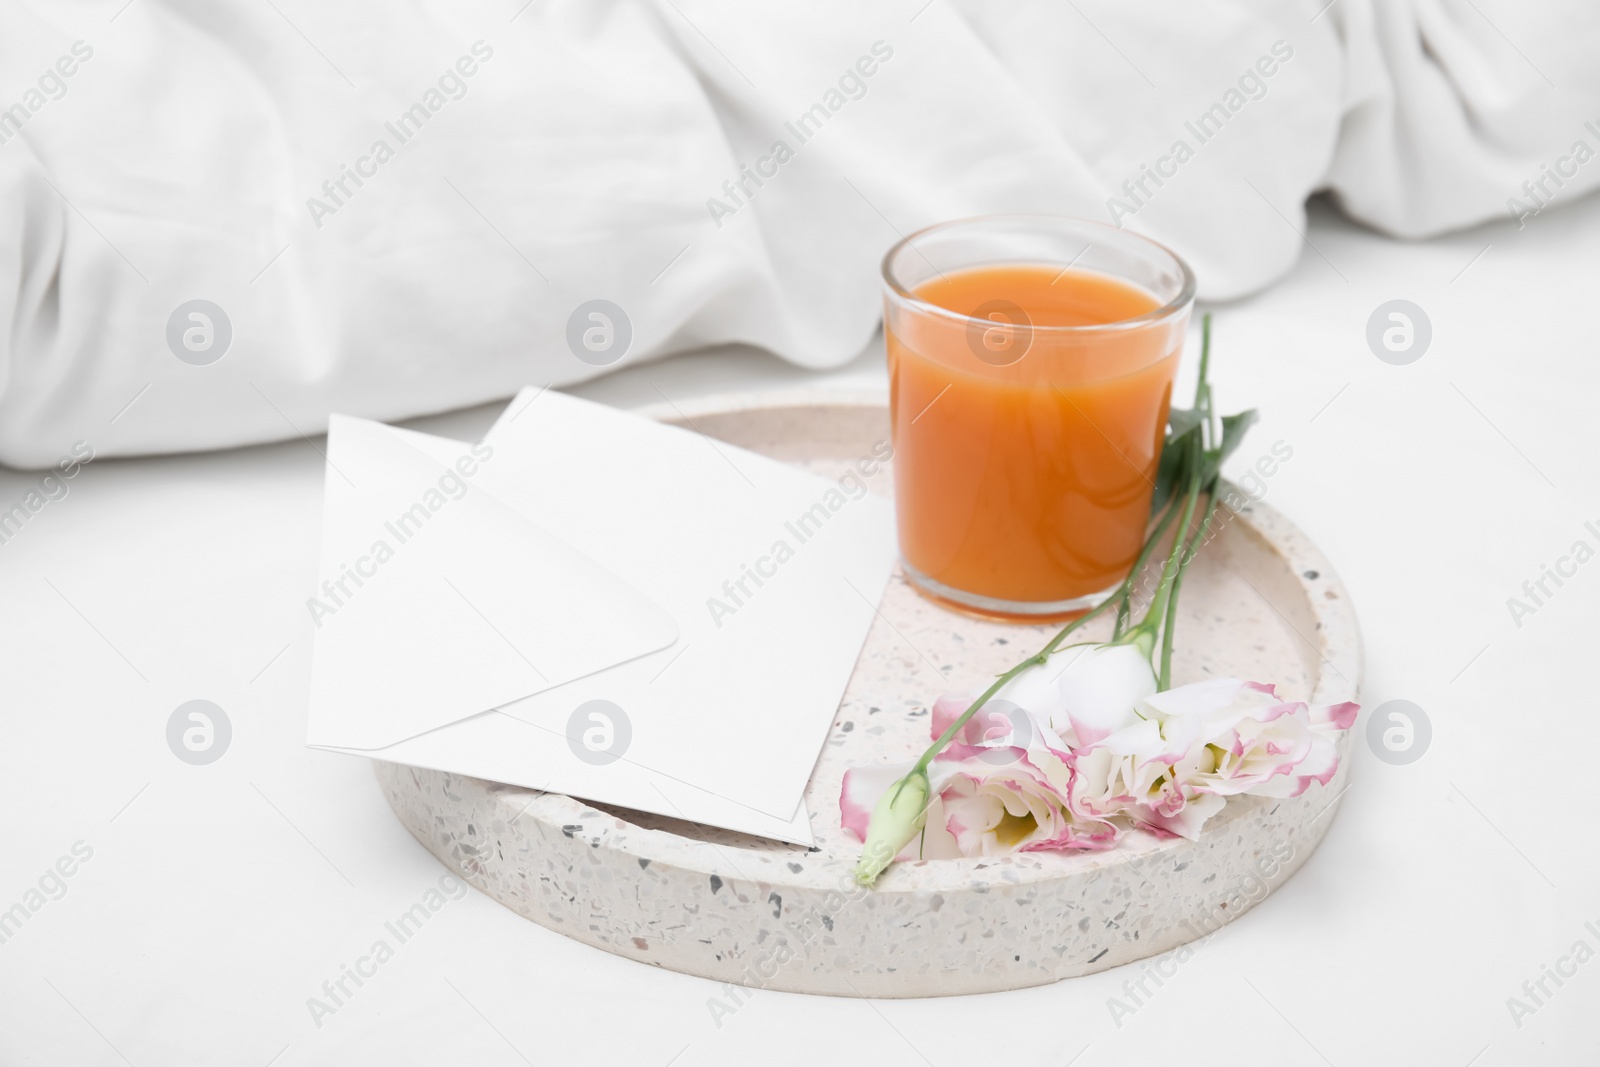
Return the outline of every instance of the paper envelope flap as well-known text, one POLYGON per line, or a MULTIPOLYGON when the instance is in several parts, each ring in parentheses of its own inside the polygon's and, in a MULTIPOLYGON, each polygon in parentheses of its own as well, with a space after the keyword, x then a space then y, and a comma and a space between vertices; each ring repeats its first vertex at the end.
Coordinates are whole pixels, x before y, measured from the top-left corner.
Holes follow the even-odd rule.
POLYGON ((670 646, 678 639, 676 623, 657 604, 589 556, 551 534, 474 482, 482 467, 493 463, 492 444, 471 446, 339 415, 330 420, 319 587, 307 606, 315 622, 308 745, 374 750, 670 646))

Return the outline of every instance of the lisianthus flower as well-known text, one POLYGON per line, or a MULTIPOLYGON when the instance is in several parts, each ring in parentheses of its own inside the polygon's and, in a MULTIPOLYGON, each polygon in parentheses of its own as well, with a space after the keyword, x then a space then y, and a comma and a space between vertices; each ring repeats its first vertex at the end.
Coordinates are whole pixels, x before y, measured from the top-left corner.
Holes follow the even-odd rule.
POLYGON ((1070 799, 1077 818, 1122 819, 1160 835, 1197 839, 1205 822, 1225 805, 1224 796, 1202 793, 1190 779, 1207 766, 1208 754, 1203 746, 1168 763, 1159 757, 1162 744, 1155 729, 1131 728, 1074 754, 1076 774, 1070 799))
MULTIPOLYGON (((929 794, 923 829, 891 859, 941 859, 1044 850, 1110 848, 1120 833, 1108 820, 1076 818, 1068 801, 1073 768, 1061 741, 1045 723, 1010 704, 1010 712, 999 711, 984 721, 975 715, 966 732, 994 730, 1002 715, 1014 715, 1012 732, 977 743, 954 743, 928 765, 929 794), (1028 745, 1011 743, 1026 734, 1028 745)), ((869 844, 880 832, 878 808, 915 763, 892 766, 853 768, 846 773, 840 800, 842 826, 869 844)), ((936 720, 934 734, 943 733, 936 720)))
POLYGON ((1281 797, 1299 796, 1314 781, 1325 785, 1339 767, 1335 736, 1354 722, 1357 706, 1349 702, 1321 707, 1279 700, 1272 686, 1228 677, 1194 683, 1149 696, 1137 707, 1138 722, 1074 753, 1077 775, 1072 793, 1073 810, 1081 817, 1107 817, 1118 813, 1149 829, 1194 838, 1207 819, 1222 809, 1225 797, 1241 793, 1281 797))
POLYGON ((1198 790, 1226 796, 1238 793, 1285 797, 1300 796, 1313 781, 1326 785, 1338 768, 1336 735, 1353 724, 1359 707, 1351 702, 1315 707, 1302 702, 1284 702, 1270 685, 1223 677, 1180 687, 1147 698, 1139 712, 1157 723, 1171 750, 1192 751, 1202 745, 1211 750, 1207 763, 1190 778, 1198 790))

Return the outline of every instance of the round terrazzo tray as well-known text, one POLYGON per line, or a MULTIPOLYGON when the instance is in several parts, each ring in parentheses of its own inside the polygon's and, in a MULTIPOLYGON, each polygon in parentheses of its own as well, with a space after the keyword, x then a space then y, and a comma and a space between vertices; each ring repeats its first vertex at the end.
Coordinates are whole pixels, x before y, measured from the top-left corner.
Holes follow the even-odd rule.
MULTIPOLYGON (((555 931, 629 958, 726 982, 803 992, 882 997, 949 995, 1019 988, 1089 973, 1164 952, 1208 933, 1254 906, 1303 864, 1326 831, 1348 776, 1347 759, 1332 782, 1293 800, 1233 797, 1195 843, 1134 832, 1110 853, 1024 855, 895 865, 871 892, 854 887, 848 876, 860 846, 839 828, 837 801, 842 773, 849 765, 912 758, 927 745, 930 702, 944 691, 986 681, 1047 640, 1055 627, 987 623, 948 613, 920 597, 898 575, 890 584, 805 795, 817 848, 808 849, 442 772, 376 762, 377 778, 399 819, 441 862, 506 907, 555 931)), ((1198 558, 1185 584, 1173 676, 1180 683, 1223 674, 1273 681, 1286 698, 1325 703, 1356 698, 1362 664, 1353 606, 1319 550, 1287 521, 1262 503, 1247 503, 1198 558)), ((835 477, 889 433, 882 398, 794 393, 729 397, 643 413, 835 477)), ((878 476, 872 491, 888 494, 889 478, 878 476)), ((1089 625, 1089 638, 1105 637, 1106 626, 1089 625)))

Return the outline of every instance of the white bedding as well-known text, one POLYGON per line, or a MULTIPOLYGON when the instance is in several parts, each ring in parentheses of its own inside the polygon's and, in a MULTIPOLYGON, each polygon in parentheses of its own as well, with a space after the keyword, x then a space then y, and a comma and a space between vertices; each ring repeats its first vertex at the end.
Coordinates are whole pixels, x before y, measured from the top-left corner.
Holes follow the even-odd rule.
POLYGON ((1203 297, 1228 298, 1266 286, 1312 249, 1303 238, 1305 198, 1327 188, 1355 218, 1400 237, 1422 237, 1509 214, 1532 226, 1600 181, 1600 12, 1574 2, 1533 6, 1483 0, 1314 0, 1301 4, 1158 2, 788 4, 773 8, 714 2, 319 2, 287 0, 112 0, 81 8, 12 1, 0 13, 0 462, 41 467, 88 447, 97 456, 221 447, 322 432, 332 410, 388 420, 508 396, 524 383, 569 383, 606 371, 568 346, 569 320, 582 303, 605 298, 624 310, 633 333, 623 363, 720 342, 751 342, 807 367, 838 366, 868 342, 879 317, 878 260, 897 237, 940 219, 997 211, 1052 211, 1112 220, 1171 244, 1197 268, 1203 297))

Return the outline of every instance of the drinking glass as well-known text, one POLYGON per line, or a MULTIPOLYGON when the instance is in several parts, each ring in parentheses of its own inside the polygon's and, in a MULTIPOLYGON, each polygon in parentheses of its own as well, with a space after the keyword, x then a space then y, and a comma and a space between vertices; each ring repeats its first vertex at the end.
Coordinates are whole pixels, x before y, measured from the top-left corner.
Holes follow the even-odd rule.
POLYGON ((1172 388, 1195 294, 1194 274, 1176 254, 1151 240, 1105 224, 1059 216, 992 216, 943 223, 913 234, 888 251, 882 266, 899 543, 904 571, 919 591, 949 606, 981 615, 1032 621, 1070 617, 1097 603, 1125 577, 1143 544, 1172 388))

